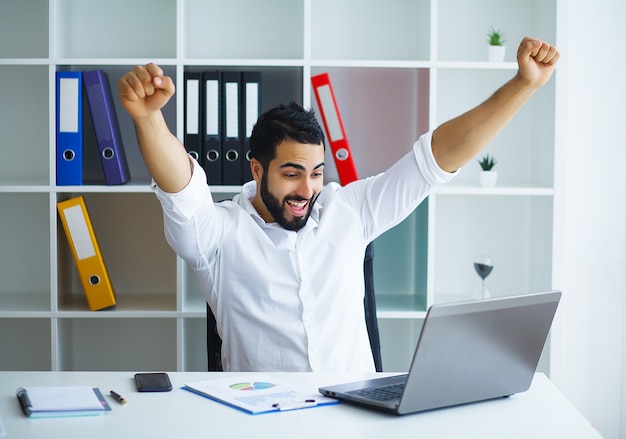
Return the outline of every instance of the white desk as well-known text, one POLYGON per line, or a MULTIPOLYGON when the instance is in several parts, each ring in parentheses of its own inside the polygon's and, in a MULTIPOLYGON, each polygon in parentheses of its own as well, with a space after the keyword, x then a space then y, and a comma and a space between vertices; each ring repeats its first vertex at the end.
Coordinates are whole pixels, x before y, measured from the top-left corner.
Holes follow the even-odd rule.
MULTIPOLYGON (((527 439, 550 438, 587 439, 601 437, 552 384, 543 374, 537 374, 529 391, 507 398, 400 417, 343 404, 293 411, 272 413, 253 416, 181 389, 183 383, 220 377, 225 374, 169 372, 174 389, 167 393, 136 393, 131 372, 0 372, 0 415, 6 428, 6 439, 85 438, 93 439, 150 438, 209 438, 214 439, 239 438, 317 438, 403 438, 408 437, 431 438, 520 438, 527 439), (18 387, 37 385, 87 385, 100 388, 112 406, 112 411, 102 416, 72 418, 30 419, 23 416, 14 393, 18 387), (114 389, 128 400, 126 405, 117 404, 108 394, 114 389)), ((284 381, 312 388, 367 377, 365 375, 278 373, 277 377, 284 381)))

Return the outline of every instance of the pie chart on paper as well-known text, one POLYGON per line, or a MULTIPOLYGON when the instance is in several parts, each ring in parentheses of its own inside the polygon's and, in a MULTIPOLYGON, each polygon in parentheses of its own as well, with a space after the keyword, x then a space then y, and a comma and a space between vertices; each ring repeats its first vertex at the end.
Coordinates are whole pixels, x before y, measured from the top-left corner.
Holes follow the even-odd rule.
POLYGON ((244 391, 263 390, 271 388, 275 386, 275 384, 268 382, 241 382, 243 383, 238 383, 230 385, 229 388, 236 390, 244 391))

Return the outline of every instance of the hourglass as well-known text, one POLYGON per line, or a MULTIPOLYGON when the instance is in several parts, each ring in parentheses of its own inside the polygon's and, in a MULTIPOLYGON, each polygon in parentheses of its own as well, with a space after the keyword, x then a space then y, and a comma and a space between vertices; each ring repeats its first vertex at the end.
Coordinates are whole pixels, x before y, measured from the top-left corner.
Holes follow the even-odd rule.
POLYGON ((476 272, 481 278, 481 286, 476 298, 483 299, 491 297, 490 291, 486 284, 485 280, 493 270, 493 263, 491 257, 488 255, 483 254, 478 256, 477 256, 474 262, 474 268, 476 272))

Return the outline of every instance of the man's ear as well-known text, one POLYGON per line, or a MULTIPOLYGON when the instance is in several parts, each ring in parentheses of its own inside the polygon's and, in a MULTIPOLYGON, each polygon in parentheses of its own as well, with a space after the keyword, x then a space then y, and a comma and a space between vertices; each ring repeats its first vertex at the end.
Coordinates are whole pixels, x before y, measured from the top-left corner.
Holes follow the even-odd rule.
POLYGON ((253 179, 258 183, 260 182, 263 174, 263 167, 260 162, 256 159, 252 158, 250 162, 251 171, 253 179))

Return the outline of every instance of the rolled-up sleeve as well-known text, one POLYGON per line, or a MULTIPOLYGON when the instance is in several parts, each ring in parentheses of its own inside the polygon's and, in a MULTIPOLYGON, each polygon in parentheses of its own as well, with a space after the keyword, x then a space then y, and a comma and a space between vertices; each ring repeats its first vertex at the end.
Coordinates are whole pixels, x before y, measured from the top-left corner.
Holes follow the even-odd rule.
POLYGON ((432 131, 429 132, 422 135, 418 141, 416 141, 413 147, 413 151, 415 155, 417 165, 419 168, 421 173, 426 181, 430 186, 435 187, 446 183, 452 179, 458 172, 450 173, 440 168, 435 159, 432 150, 432 131))
POLYGON ((206 183, 206 175, 204 171, 197 161, 192 159, 193 166, 191 179, 187 186, 180 191, 175 193, 169 193, 164 191, 152 180, 151 188, 155 193, 163 208, 165 214, 180 222, 184 222, 193 217, 199 207, 198 199, 207 196, 211 198, 210 190, 206 183))
POLYGON ((213 234, 211 233, 217 219, 215 213, 215 207, 209 187, 206 182, 206 174, 198 162, 192 159, 193 167, 191 179, 187 186, 177 193, 169 193, 164 191, 153 181, 151 187, 162 206, 165 236, 168 243, 177 254, 184 259, 194 268, 198 268, 206 263, 206 250, 211 248, 210 238, 213 234))
POLYGON ((382 233, 405 219, 434 188, 447 182, 454 177, 457 173, 449 173, 439 167, 433 155, 431 145, 432 132, 428 132, 420 137, 414 144, 412 150, 403 157, 385 172, 366 179, 360 189, 357 185, 355 191, 365 191, 360 195, 364 198, 363 211, 366 238, 370 240, 374 239, 382 233))

